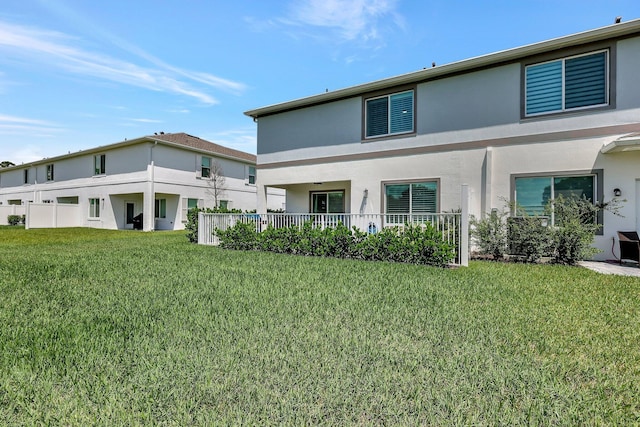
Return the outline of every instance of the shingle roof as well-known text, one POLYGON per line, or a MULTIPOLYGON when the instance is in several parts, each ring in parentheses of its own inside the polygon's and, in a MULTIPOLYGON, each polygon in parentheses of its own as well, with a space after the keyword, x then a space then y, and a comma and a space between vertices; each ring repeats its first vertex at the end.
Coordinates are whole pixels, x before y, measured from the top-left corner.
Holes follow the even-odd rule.
POLYGON ((153 140, 162 141, 180 145, 228 157, 244 160, 249 162, 256 163, 256 155, 222 146, 194 136, 184 133, 164 133, 166 134, 152 135, 147 137, 153 140))

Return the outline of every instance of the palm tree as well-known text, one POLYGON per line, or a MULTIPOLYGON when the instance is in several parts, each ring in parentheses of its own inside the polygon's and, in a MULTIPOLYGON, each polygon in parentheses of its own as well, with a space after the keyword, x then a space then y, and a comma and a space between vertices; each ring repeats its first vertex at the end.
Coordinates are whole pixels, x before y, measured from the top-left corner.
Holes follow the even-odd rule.
POLYGON ((4 168, 12 166, 16 166, 15 165, 13 162, 9 161, 3 161, 1 162, 0 163, 0 168, 4 168))

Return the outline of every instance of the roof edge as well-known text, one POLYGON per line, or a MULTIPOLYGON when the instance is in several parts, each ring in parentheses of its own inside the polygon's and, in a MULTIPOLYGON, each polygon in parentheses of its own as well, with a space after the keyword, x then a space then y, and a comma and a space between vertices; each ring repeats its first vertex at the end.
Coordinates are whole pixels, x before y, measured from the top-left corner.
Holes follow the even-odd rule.
POLYGON ((412 72, 371 82, 280 103, 246 111, 245 115, 256 119, 260 117, 288 110, 295 109, 358 95, 368 92, 386 88, 435 78, 447 75, 515 60, 553 50, 612 38, 621 37, 635 33, 640 33, 640 19, 633 20, 539 42, 458 61, 435 67, 412 72))

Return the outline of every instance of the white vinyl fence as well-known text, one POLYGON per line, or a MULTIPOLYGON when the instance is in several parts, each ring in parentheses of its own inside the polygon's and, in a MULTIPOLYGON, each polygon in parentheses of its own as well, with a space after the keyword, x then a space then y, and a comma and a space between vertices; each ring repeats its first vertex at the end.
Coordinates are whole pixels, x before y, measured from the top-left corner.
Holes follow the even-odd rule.
POLYGON ((76 204, 40 203, 26 203, 26 216, 25 229, 36 228, 51 228, 80 227, 83 225, 80 205, 76 204))
POLYGON ((450 213, 414 214, 320 214, 305 213, 227 214, 199 213, 198 232, 198 243, 205 245, 217 245, 218 241, 214 233, 215 229, 225 230, 239 222, 254 224, 256 231, 261 232, 270 227, 280 228, 294 226, 302 227, 306 222, 311 222, 312 226, 321 228, 334 227, 341 222, 350 229, 354 227, 361 231, 375 233, 384 227, 402 227, 406 224, 419 224, 430 223, 441 232, 445 241, 456 245, 456 265, 468 266, 469 256, 469 194, 467 185, 462 185, 461 192, 461 207, 460 212, 450 213))
POLYGON ((443 240, 454 245, 458 248, 456 256, 456 264, 463 265, 468 265, 468 251, 459 250, 468 246, 468 239, 462 232, 463 213, 417 214, 312 214, 305 213, 293 214, 217 214, 200 212, 198 226, 198 243, 206 245, 218 245, 218 240, 214 233, 216 229, 225 230, 239 223, 253 224, 257 232, 261 232, 270 227, 277 228, 287 228, 293 226, 301 228, 305 223, 309 223, 314 227, 322 229, 334 227, 341 223, 350 229, 354 227, 358 230, 373 234, 385 227, 403 227, 407 224, 416 225, 430 223, 443 234, 443 240))
POLYGON ((8 225, 8 215, 25 215, 25 228, 53 228, 76 227, 83 227, 83 222, 80 205, 76 204, 40 203, 32 203, 30 202, 23 205, 4 205, 0 206, 0 225, 8 225))
POLYGON ((26 214, 26 205, 0 205, 0 225, 8 225, 8 217, 11 215, 17 215, 21 216, 26 214))

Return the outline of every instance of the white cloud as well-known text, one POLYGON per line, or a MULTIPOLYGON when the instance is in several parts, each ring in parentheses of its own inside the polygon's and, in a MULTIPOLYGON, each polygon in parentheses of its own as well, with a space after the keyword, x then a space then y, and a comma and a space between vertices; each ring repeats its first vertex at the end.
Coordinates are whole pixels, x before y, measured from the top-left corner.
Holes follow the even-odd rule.
POLYGON ((0 134, 5 135, 22 135, 27 134, 31 136, 52 136, 62 131, 63 129, 53 123, 41 120, 0 114, 0 134))
POLYGON ((395 25, 403 27, 403 19, 395 12, 396 0, 304 0, 293 3, 288 17, 281 22, 291 25, 317 27, 317 28, 334 30, 341 40, 351 41, 370 42, 381 39, 380 25, 382 20, 391 17, 395 25))
POLYGON ((134 122, 147 123, 163 123, 161 122, 163 121, 154 119, 138 118, 132 118, 128 120, 130 120, 134 122))
POLYGON ((129 51, 134 53, 146 61, 151 62, 154 67, 145 67, 104 54, 91 52, 75 46, 79 41, 61 33, 7 23, 0 21, 0 54, 7 56, 26 59, 32 62, 63 69, 73 73, 143 88, 154 91, 167 92, 194 98, 205 104, 214 104, 218 102, 205 88, 214 88, 239 93, 247 87, 243 84, 201 72, 193 72, 174 67, 136 48, 127 45, 129 51))

